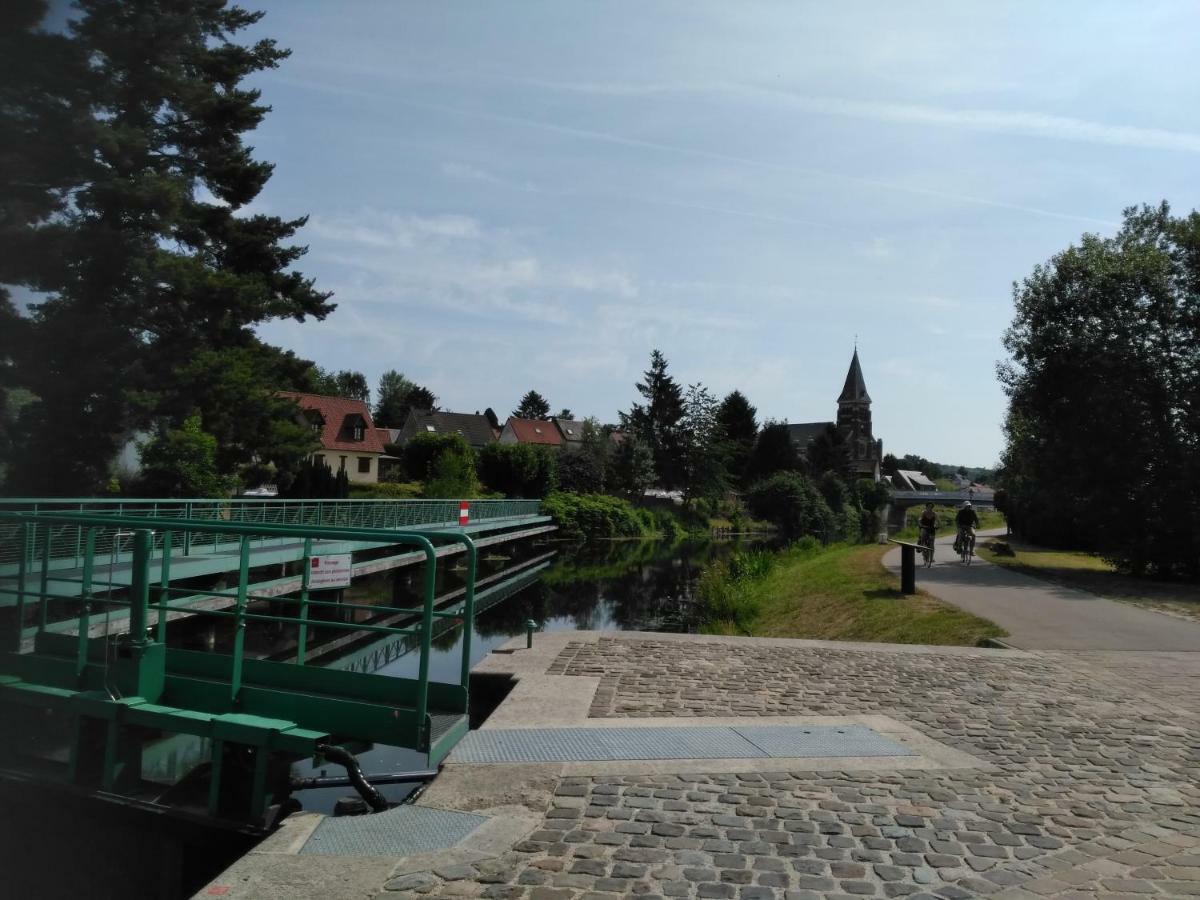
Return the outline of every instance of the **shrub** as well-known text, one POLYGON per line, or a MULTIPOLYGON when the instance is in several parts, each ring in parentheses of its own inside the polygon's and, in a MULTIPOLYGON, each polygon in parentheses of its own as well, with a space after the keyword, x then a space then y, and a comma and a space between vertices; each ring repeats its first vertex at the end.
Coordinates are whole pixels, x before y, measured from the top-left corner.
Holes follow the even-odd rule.
POLYGON ((426 433, 417 435, 409 441, 403 449, 403 461, 405 470, 412 481, 425 481, 432 477, 436 463, 443 454, 453 453, 473 460, 473 452, 462 436, 457 434, 442 434, 426 433))
POLYGON ((623 499, 601 494, 579 494, 556 492, 545 498, 542 505, 543 511, 552 516, 564 537, 578 539, 631 537, 647 537, 654 534, 656 522, 654 514, 647 510, 637 508, 623 499))
POLYGON ((469 446, 463 440, 461 448, 455 447, 448 448, 432 461, 430 476, 424 485, 423 496, 430 498, 473 498, 479 494, 479 484, 477 476, 474 455, 469 446))
POLYGON ((350 497, 354 499, 392 499, 399 500, 420 498, 422 493, 422 485, 418 482, 383 482, 374 484, 355 484, 350 487, 350 497))
POLYGON ((554 451, 546 447, 538 447, 522 444, 506 444, 494 443, 488 445, 480 452, 478 460, 478 476, 486 487, 507 497, 524 498, 542 498, 548 496, 555 488, 557 481, 557 462, 554 451))
POLYGON ((827 540, 835 530, 834 515, 824 499, 807 478, 796 472, 780 472, 754 485, 748 493, 747 500, 752 514, 773 524, 788 538, 794 538, 806 534, 818 535, 827 540))
POLYGON ((604 463, 598 456, 581 452, 565 452, 560 455, 557 461, 558 486, 560 490, 578 493, 596 493, 602 491, 604 486, 604 463))

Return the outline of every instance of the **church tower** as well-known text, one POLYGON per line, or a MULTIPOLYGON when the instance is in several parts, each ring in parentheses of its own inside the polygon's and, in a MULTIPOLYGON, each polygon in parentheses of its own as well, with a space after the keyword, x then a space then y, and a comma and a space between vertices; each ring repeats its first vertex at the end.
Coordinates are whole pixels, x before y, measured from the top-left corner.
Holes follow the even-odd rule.
POLYGON ((882 457, 882 441, 875 440, 872 433, 871 410, 871 400, 867 392, 856 347, 855 349, 843 390, 838 399, 837 427, 844 439, 851 470, 860 477, 869 477, 878 482, 882 457))

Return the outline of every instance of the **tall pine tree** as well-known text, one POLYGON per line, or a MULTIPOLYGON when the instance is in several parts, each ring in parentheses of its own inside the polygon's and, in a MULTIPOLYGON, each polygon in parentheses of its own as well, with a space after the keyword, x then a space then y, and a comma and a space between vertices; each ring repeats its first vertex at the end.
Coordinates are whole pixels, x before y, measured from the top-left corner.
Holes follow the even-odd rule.
POLYGON ((216 0, 79 0, 67 33, 53 40, 37 29, 39 9, 25 0, 17 44, 49 44, 64 63, 60 68, 36 67, 25 75, 25 90, 5 96, 5 116, 20 121, 25 132, 63 134, 63 142, 47 155, 42 140, 0 144, 7 165, 0 208, 9 209, 22 179, 32 171, 43 187, 30 214, 3 222, 5 244, 20 251, 22 261, 0 263, 0 280, 29 286, 48 295, 27 313, 28 335, 14 355, 18 381, 37 397, 23 412, 9 479, 9 490, 32 493, 87 493, 103 481, 113 456, 129 435, 154 423, 180 425, 197 409, 206 434, 220 415, 209 382, 228 382, 227 366, 254 357, 254 365, 238 365, 249 400, 225 437, 244 452, 227 466, 301 454, 299 430, 275 434, 285 448, 261 447, 261 435, 293 417, 293 408, 273 398, 273 389, 290 386, 300 377, 294 358, 262 346, 251 329, 270 318, 323 318, 332 308, 327 295, 291 267, 306 250, 287 243, 305 221, 244 212, 270 178, 272 164, 254 159, 242 139, 268 112, 257 91, 240 86, 245 76, 274 67, 288 54, 269 39, 239 44, 237 36, 262 16, 216 0))
POLYGON ((634 404, 629 412, 621 414, 623 428, 635 434, 644 445, 650 449, 659 483, 670 490, 684 483, 684 456, 681 435, 681 422, 685 414, 681 387, 667 372, 668 362, 658 349, 652 352, 650 368, 644 373, 644 380, 635 386, 646 402, 642 404, 634 404))

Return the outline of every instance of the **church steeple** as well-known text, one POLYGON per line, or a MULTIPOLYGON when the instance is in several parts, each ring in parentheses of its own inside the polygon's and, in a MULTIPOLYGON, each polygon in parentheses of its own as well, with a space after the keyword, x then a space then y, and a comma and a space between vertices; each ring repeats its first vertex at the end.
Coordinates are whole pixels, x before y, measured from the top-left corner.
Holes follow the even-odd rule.
POLYGON ((839 404, 846 402, 871 402, 865 386, 865 382, 862 374, 856 347, 855 348, 843 390, 838 399, 839 404))

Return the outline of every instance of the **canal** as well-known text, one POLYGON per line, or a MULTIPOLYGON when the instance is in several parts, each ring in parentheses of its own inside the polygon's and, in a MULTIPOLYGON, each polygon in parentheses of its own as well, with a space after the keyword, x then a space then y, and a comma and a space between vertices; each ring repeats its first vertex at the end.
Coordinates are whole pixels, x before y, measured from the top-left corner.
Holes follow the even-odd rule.
MULTIPOLYGON (((692 631, 698 629, 693 600, 694 583, 705 565, 738 549, 762 544, 762 539, 753 536, 718 540, 685 540, 675 543, 655 541, 610 541, 579 544, 549 541, 506 547, 503 556, 485 556, 480 569, 481 578, 551 553, 549 564, 533 584, 476 616, 471 649, 472 666, 510 638, 526 634, 526 622, 532 619, 538 632, 582 630, 692 631)), ((353 587, 353 602, 412 602, 415 598, 415 573, 400 571, 362 580, 353 587)), ((425 767, 423 755, 406 749, 375 745, 356 754, 367 774, 409 771, 425 767)), ((432 679, 456 683, 461 662, 462 629, 458 627, 437 637, 429 665, 432 679)), ((337 800, 354 793, 345 787, 304 790, 294 795, 308 811, 331 813, 337 800)), ((399 677, 416 677, 417 653, 398 655, 371 672, 399 677)), ((309 762, 293 765, 294 776, 340 775, 338 766, 314 770, 309 762)), ((344 656, 322 660, 324 665, 345 666, 350 659, 361 672, 363 653, 347 652, 344 656)), ((409 785, 386 785, 380 789, 389 800, 401 801, 414 789, 409 785)), ((455 571, 448 571, 438 591, 453 588, 455 571)), ((473 719, 488 711, 472 709, 473 719)))

